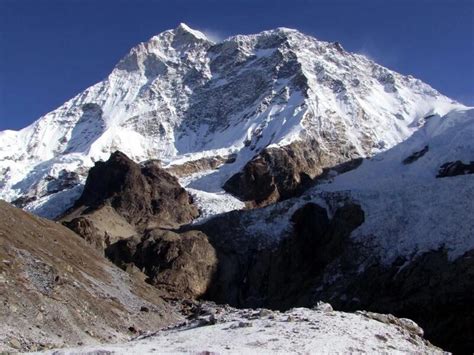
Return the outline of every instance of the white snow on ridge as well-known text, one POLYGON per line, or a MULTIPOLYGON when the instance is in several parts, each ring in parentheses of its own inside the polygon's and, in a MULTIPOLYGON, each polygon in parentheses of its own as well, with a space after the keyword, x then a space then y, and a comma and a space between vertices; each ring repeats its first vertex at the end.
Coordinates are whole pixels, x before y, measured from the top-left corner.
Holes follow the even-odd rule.
MULTIPOLYGON (((137 162, 149 159, 160 159, 171 165, 178 161, 194 160, 204 155, 237 153, 237 160, 220 171, 211 189, 208 182, 200 182, 191 187, 209 194, 219 191, 224 179, 236 172, 257 153, 269 145, 283 146, 303 137, 317 138, 323 150, 342 145, 355 154, 367 156, 388 148, 404 140, 416 130, 423 117, 435 113, 442 114, 461 105, 442 95, 420 81, 409 76, 403 76, 378 65, 362 56, 346 52, 333 43, 323 42, 294 30, 281 28, 253 35, 235 36, 216 44, 201 33, 182 24, 175 29, 166 31, 135 47, 121 60, 106 79, 92 86, 22 130, 0 132, 0 198, 10 201, 22 196, 45 200, 45 180, 56 176, 63 169, 79 172, 83 181, 88 169, 98 160, 106 160, 114 150, 120 150, 137 162)), ((46 203, 40 212, 35 203, 26 205, 30 211, 49 217, 46 203)))

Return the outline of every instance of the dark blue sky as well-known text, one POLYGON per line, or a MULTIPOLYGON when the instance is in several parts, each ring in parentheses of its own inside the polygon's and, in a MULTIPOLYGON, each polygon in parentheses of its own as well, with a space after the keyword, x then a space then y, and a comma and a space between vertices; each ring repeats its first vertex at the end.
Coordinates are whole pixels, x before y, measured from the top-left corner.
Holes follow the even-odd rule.
POLYGON ((323 40, 338 41, 348 50, 366 54, 379 63, 404 74, 412 74, 447 95, 474 106, 474 0, 323 0, 249 1, 175 0, 169 1, 147 0, 0 0, 0 130, 22 128, 89 86, 105 78, 119 59, 134 45, 164 30, 175 27, 182 22, 221 38, 238 33, 252 33, 281 26, 295 28, 323 40))

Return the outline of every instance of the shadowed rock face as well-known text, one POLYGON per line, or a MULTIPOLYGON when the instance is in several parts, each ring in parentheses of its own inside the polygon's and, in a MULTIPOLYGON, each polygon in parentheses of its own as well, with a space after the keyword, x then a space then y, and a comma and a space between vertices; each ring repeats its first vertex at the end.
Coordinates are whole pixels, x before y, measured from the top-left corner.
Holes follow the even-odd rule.
POLYGON ((126 240, 122 240, 111 246, 106 250, 106 254, 110 259, 123 268, 127 268, 131 263, 144 271, 148 277, 147 282, 165 291, 172 297, 185 298, 196 298, 201 296, 206 292, 213 277, 217 264, 216 253, 205 234, 198 231, 191 231, 180 234, 169 231, 155 229, 150 231, 142 238, 133 238, 126 240))
POLYGON ((464 164, 462 161, 458 160, 459 161, 444 163, 440 168, 438 173, 436 177, 439 178, 455 176, 469 174, 474 174, 474 161, 469 162, 471 163, 464 164))
POLYGON ((116 264, 125 269, 133 265, 144 271, 148 278, 148 282, 176 297, 203 297, 222 303, 226 303, 240 307, 267 307, 285 309, 297 304, 308 291, 312 280, 320 275, 326 265, 343 252, 351 231, 363 222, 364 216, 359 206, 354 204, 344 206, 338 209, 332 219, 328 217, 325 209, 313 203, 308 203, 295 212, 292 218, 293 231, 274 248, 261 248, 244 235, 242 239, 235 236, 239 233, 237 226, 241 224, 246 211, 237 211, 223 215, 202 225, 185 227, 180 233, 156 229, 150 230, 140 237, 135 237, 121 240, 109 246, 106 250, 106 255, 116 264))
POLYGON ((267 307, 281 309, 287 309, 302 303, 301 299, 307 296, 313 285, 313 280, 322 274, 325 267, 344 251, 351 232, 364 221, 364 213, 357 204, 349 204, 338 209, 331 220, 328 216, 325 209, 313 203, 308 203, 296 211, 292 217, 293 230, 275 247, 261 249, 254 245, 241 245, 241 241, 235 242, 231 231, 226 233, 223 229, 211 223, 199 226, 209 237, 211 243, 216 249, 219 262, 219 267, 206 296, 215 301, 230 304, 241 307, 267 307))

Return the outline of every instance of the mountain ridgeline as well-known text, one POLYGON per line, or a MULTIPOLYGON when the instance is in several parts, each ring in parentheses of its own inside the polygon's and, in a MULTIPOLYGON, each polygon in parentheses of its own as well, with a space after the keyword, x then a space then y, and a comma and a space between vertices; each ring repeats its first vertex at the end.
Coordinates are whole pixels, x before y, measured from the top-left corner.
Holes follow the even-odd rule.
POLYGON ((160 158, 164 166, 180 164, 198 159, 234 155, 236 160, 208 179, 192 182, 194 190, 212 193, 222 190, 222 186, 250 204, 263 205, 291 195, 301 183, 322 173, 323 169, 360 157, 369 156, 389 148, 411 135, 427 116, 445 113, 460 105, 415 78, 398 74, 375 63, 363 56, 347 52, 338 44, 321 41, 292 29, 280 28, 253 35, 239 35, 215 44, 201 33, 182 24, 175 29, 166 31, 135 47, 118 63, 106 79, 92 86, 22 130, 0 132, 0 197, 45 217, 54 218, 71 206, 80 193, 90 167, 98 160, 105 160, 117 149, 136 162, 160 158), (275 180, 265 194, 236 192, 247 185, 247 179, 252 177, 259 181, 275 180), (273 149, 288 146, 292 155, 273 149), (290 164, 292 169, 281 169, 281 164, 290 164), (63 181, 72 174, 75 178, 63 181), (245 175, 233 176, 243 171, 245 175))

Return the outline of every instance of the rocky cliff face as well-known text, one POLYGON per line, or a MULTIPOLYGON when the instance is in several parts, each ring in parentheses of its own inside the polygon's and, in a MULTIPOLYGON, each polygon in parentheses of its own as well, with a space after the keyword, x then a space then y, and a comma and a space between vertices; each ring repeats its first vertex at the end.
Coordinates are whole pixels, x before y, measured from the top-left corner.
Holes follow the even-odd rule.
POLYGON ((371 155, 393 146, 412 134, 427 116, 437 113, 442 114, 459 105, 411 76, 403 76, 379 65, 362 56, 345 51, 340 44, 324 42, 291 29, 280 28, 253 35, 235 36, 215 44, 202 34, 183 24, 172 30, 166 31, 135 47, 118 63, 106 79, 92 86, 21 131, 0 131, 0 196, 38 214, 52 218, 64 212, 79 197, 89 169, 99 160, 105 160, 118 149, 135 161, 161 159, 165 167, 206 158, 235 155, 234 163, 194 176, 192 189, 215 200, 221 198, 222 186, 226 183, 228 190, 254 205, 270 202, 293 193, 301 181, 314 176, 323 169, 357 157, 371 155), (273 180, 264 196, 242 196, 238 189, 252 185, 247 176, 256 176, 257 180, 273 180))

